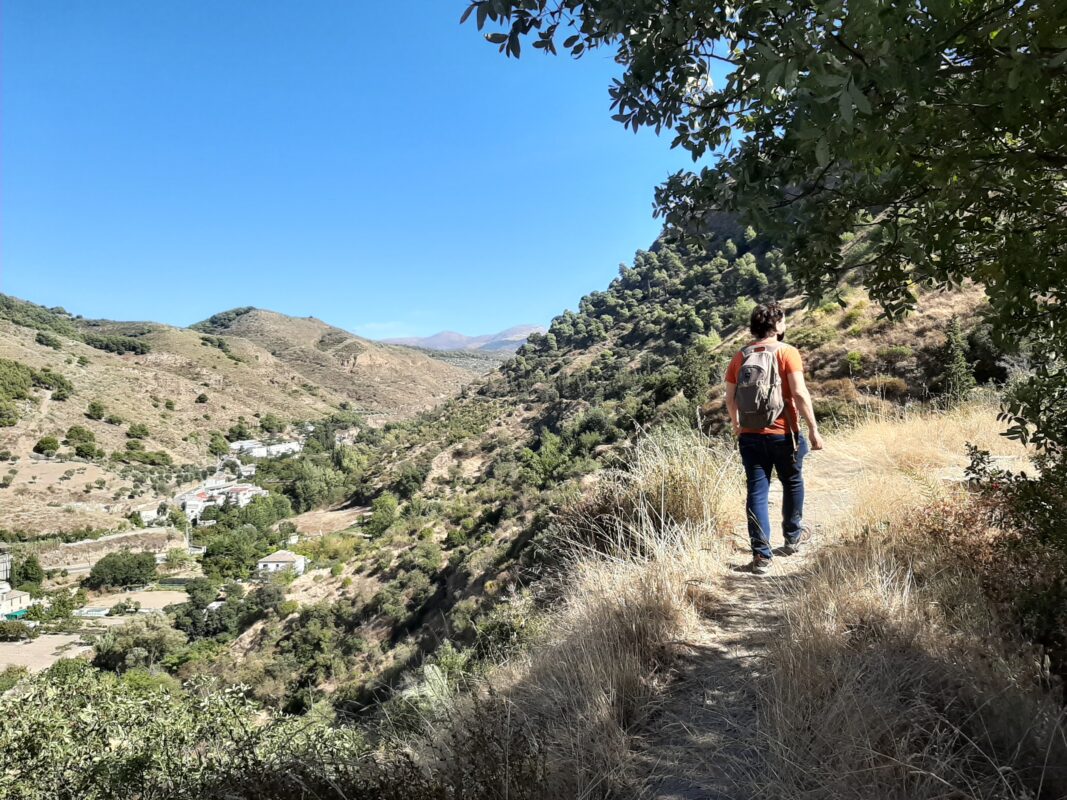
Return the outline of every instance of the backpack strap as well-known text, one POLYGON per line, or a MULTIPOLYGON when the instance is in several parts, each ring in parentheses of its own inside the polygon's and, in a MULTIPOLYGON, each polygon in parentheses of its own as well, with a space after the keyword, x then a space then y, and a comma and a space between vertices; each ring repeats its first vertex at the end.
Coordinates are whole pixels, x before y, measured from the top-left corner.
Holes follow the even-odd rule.
POLYGON ((771 353, 775 353, 784 346, 784 342, 775 341, 767 344, 759 344, 753 343, 742 348, 740 352, 743 358, 758 350, 764 350, 771 353))

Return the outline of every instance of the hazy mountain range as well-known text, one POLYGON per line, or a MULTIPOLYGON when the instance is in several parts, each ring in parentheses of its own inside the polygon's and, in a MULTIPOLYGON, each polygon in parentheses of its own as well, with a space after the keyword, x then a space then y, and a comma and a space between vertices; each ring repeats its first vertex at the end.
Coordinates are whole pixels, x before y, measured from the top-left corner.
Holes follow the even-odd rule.
POLYGON ((499 333, 474 336, 469 336, 452 331, 442 331, 428 337, 406 337, 381 340, 388 344, 395 344, 444 351, 515 351, 523 344, 531 333, 538 332, 542 333, 546 331, 545 326, 524 324, 511 327, 499 333))

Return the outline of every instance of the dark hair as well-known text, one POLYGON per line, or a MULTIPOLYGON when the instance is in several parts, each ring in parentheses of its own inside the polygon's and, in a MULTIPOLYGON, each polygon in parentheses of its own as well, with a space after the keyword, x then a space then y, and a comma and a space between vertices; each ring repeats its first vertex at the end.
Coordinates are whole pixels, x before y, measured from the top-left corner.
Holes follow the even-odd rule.
POLYGON ((776 301, 756 306, 753 310, 750 319, 750 332, 758 339, 766 338, 776 333, 777 324, 784 319, 785 313, 783 309, 776 301))

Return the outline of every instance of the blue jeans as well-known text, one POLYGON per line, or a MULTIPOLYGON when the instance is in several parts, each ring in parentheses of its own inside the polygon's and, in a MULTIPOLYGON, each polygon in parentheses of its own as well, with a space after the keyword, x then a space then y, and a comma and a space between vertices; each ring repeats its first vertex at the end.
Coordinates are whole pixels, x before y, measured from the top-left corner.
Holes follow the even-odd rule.
POLYGON ((782 527, 786 543, 795 543, 800 537, 802 526, 804 491, 802 468, 803 457, 809 453, 808 441, 800 433, 796 449, 791 436, 783 435, 746 433, 739 436, 739 448, 747 479, 747 492, 746 511, 752 554, 772 558, 768 497, 772 470, 776 472, 783 488, 782 527))

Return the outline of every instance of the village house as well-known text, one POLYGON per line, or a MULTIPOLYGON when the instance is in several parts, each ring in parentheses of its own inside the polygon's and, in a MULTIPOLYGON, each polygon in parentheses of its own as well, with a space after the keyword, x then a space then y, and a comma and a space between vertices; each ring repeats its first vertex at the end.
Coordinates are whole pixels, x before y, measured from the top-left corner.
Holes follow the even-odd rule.
POLYGON ((25 616, 31 603, 31 596, 28 592, 12 589, 9 583, 0 580, 0 619, 9 620, 14 620, 25 616))
POLYGON ((300 452, 303 448, 303 443, 296 441, 281 442, 272 444, 266 444, 258 440, 241 440, 231 444, 229 449, 231 454, 248 456, 252 458, 274 458, 300 452))
POLYGON ((242 508, 248 505, 255 497, 268 496, 268 491, 251 484, 217 484, 210 486, 206 485, 176 497, 175 501, 182 509, 191 522, 198 522, 204 511, 210 507, 221 507, 227 504, 242 508))
POLYGON ((254 458, 274 458, 286 455, 300 452, 303 448, 303 443, 293 441, 266 445, 262 445, 252 448, 245 453, 254 458))
POLYGON ((254 448, 263 446, 259 440, 239 440, 229 444, 229 452, 232 454, 240 454, 245 453, 254 448))
POLYGON ((302 575, 306 568, 306 558, 287 550, 279 550, 259 560, 256 567, 258 573, 265 575, 288 570, 293 572, 297 575, 302 575))

